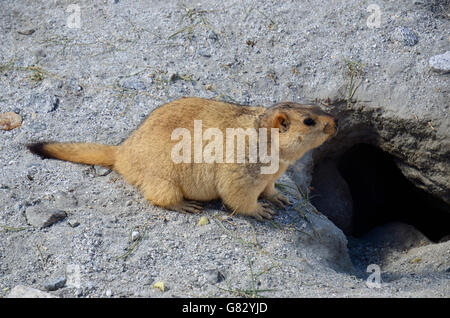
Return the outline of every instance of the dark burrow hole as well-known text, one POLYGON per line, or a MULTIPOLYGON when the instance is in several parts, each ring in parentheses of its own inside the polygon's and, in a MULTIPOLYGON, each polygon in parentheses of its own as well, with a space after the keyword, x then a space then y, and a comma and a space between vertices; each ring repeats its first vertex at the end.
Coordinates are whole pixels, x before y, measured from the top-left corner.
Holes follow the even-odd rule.
MULTIPOLYGON (((368 144, 357 144, 352 147, 332 163, 345 182, 341 182, 347 189, 347 208, 352 208, 351 227, 344 229, 345 234, 358 238, 378 226, 392 222, 402 222, 413 226, 432 241, 437 242, 450 234, 450 206, 444 202, 416 186, 404 176, 396 164, 392 156, 376 147, 368 144)), ((313 178, 313 188, 316 184, 323 191, 323 184, 313 178)), ((329 217, 337 226, 342 228, 339 223, 339 216, 335 219, 329 217)), ((316 202, 319 206, 324 204, 325 198, 328 194, 324 192, 324 199, 316 202)), ((342 197, 342 193, 335 191, 334 198, 342 197)), ((328 185, 328 190, 336 188, 335 184, 328 185)), ((335 207, 332 202, 328 204, 328 209, 335 207)), ((342 202, 336 204, 342 206, 342 202)))

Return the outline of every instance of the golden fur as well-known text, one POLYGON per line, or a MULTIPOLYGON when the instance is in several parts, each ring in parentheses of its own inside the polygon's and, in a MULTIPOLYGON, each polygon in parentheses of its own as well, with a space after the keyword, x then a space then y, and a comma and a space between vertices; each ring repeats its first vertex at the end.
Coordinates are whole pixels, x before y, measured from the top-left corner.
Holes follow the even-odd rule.
POLYGON ((201 206, 196 201, 207 201, 220 198, 233 211, 259 219, 272 217, 273 211, 257 202, 260 195, 279 205, 290 203, 287 198, 275 190, 274 183, 285 172, 289 165, 301 157, 308 151, 319 146, 336 133, 336 123, 333 117, 322 111, 316 106, 299 104, 288 102, 278 104, 268 108, 237 105, 218 101, 198 98, 183 98, 163 105, 154 110, 140 126, 120 146, 111 146, 87 143, 39 143, 28 146, 31 151, 45 158, 53 158, 86 164, 102 165, 112 168, 120 174, 130 183, 138 187, 150 202, 161 207, 182 212, 200 212, 201 206), (171 157, 171 150, 179 140, 171 140, 171 135, 174 129, 182 127, 188 129, 193 136, 194 120, 202 120, 203 130, 213 127, 225 132, 226 128, 279 128, 279 169, 273 174, 262 174, 258 172, 263 163, 174 163, 171 157), (304 123, 307 118, 310 125, 304 123))

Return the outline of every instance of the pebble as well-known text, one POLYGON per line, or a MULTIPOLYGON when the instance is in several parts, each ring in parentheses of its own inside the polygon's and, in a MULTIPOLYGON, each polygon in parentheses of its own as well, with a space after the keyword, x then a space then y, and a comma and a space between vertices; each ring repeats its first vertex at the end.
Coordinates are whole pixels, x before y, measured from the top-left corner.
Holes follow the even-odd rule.
POLYGON ((27 100, 26 105, 27 107, 31 107, 34 111, 41 113, 49 113, 55 111, 59 106, 60 102, 59 97, 55 96, 56 95, 51 96, 43 94, 37 93, 38 94, 33 94, 28 97, 27 100))
POLYGON ((53 96, 51 97, 50 98, 50 102, 49 106, 50 106, 47 112, 52 112, 58 109, 60 102, 59 98, 57 96, 53 96))
POLYGON ((125 79, 120 82, 120 84, 123 88, 137 90, 146 90, 146 86, 144 82, 140 80, 134 79, 125 79))
POLYGON ((8 113, 4 113, 0 114, 0 129, 5 130, 11 130, 20 127, 22 123, 22 117, 19 115, 13 112, 6 112, 8 113))
POLYGON ((56 208, 63 210, 74 208, 78 205, 78 203, 77 199, 73 196, 61 191, 54 193, 53 196, 55 203, 56 208))
POLYGON ((431 57, 429 60, 429 64, 432 70, 439 73, 445 74, 450 72, 450 51, 446 51, 445 53, 431 57))
POLYGON ((57 222, 65 218, 67 214, 63 211, 55 209, 50 209, 46 207, 36 206, 29 206, 25 211, 25 215, 26 219, 29 224, 38 228, 43 228, 48 227, 57 222))
POLYGON ((69 219, 68 221, 69 227, 70 225, 73 229, 74 228, 80 225, 80 222, 78 220, 74 219, 69 219))
POLYGON ((208 224, 209 222, 208 218, 204 216, 202 216, 199 220, 197 224, 197 226, 202 226, 208 224))
POLYGON ((104 176, 108 175, 111 171, 112 170, 105 167, 99 166, 94 166, 94 171, 96 176, 104 176))
POLYGON ((106 298, 107 297, 111 297, 112 296, 112 292, 109 288, 105 293, 106 298))
POLYGON ((218 36, 215 32, 211 30, 208 35, 208 38, 212 40, 216 41, 218 40, 218 36))
POLYGON ((73 90, 73 92, 77 94, 83 91, 83 87, 79 84, 75 78, 71 78, 67 83, 68 87, 72 90, 73 90))
POLYGON ((64 287, 66 283, 66 278, 67 277, 63 276, 52 280, 44 284, 44 288, 48 291, 54 291, 64 287))
POLYGON ((205 49, 198 49, 197 52, 197 54, 203 57, 209 58, 210 56, 211 58, 211 54, 205 49))
POLYGON ((33 53, 36 57, 41 58, 46 57, 46 53, 45 50, 44 50, 41 48, 34 50, 33 53))
POLYGON ((418 38, 415 32, 406 27, 400 27, 395 30, 394 38, 398 41, 402 43, 406 46, 413 46, 418 43, 418 38))
POLYGON ((170 82, 175 82, 180 79, 180 78, 179 74, 175 71, 169 70, 167 73, 167 77, 168 77, 170 82))
POLYGON ((219 271, 216 269, 213 269, 205 271, 204 275, 206 279, 209 283, 214 284, 218 283, 224 280, 225 278, 223 274, 219 271))
POLYGON ((34 177, 39 171, 39 164, 35 164, 37 165, 31 165, 27 166, 27 173, 26 175, 29 180, 32 181, 34 177))
POLYGON ((133 231, 131 235, 132 242, 133 241, 135 241, 139 239, 140 237, 140 233, 137 231, 133 231))
POLYGON ((47 129, 47 125, 44 123, 40 123, 36 122, 32 124, 31 123, 30 127, 33 131, 37 133, 41 131, 43 131, 47 129))
POLYGON ((159 281, 159 282, 154 283, 153 287, 160 290, 162 292, 166 291, 167 288, 166 287, 163 281, 159 281))
POLYGON ((36 30, 34 29, 27 29, 29 30, 17 31, 18 34, 25 35, 30 35, 34 34, 36 30))

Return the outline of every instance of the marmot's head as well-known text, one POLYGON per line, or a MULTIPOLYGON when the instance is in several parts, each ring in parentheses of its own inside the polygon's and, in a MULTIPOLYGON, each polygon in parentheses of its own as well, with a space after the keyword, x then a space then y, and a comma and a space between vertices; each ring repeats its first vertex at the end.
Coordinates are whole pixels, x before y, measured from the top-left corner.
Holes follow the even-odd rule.
POLYGON ((264 113, 260 116, 260 127, 269 129, 274 128, 279 128, 279 141, 280 157, 285 160, 293 162, 303 156, 306 152, 323 144, 327 139, 336 134, 337 130, 337 120, 327 113, 323 111, 316 105, 306 105, 290 102, 282 102, 266 109, 264 113))

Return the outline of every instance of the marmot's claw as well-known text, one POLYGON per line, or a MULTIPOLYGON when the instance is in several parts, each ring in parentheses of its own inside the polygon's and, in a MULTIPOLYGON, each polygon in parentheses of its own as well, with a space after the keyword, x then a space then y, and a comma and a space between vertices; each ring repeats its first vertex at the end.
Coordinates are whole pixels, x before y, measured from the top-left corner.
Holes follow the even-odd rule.
POLYGON ((275 194, 275 195, 268 198, 267 199, 271 202, 275 204, 279 207, 284 208, 287 206, 292 204, 288 198, 282 194, 280 193, 275 194))
POLYGON ((254 216, 254 218, 260 221, 262 221, 265 219, 272 219, 273 215, 275 215, 275 213, 274 211, 270 209, 270 205, 266 203, 262 203, 255 212, 253 216, 254 216))
POLYGON ((189 201, 185 200, 177 205, 178 206, 174 207, 174 210, 184 213, 201 213, 203 208, 199 202, 195 201, 189 201))

